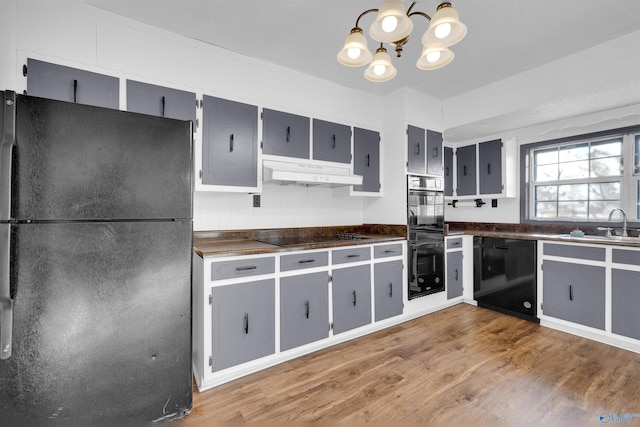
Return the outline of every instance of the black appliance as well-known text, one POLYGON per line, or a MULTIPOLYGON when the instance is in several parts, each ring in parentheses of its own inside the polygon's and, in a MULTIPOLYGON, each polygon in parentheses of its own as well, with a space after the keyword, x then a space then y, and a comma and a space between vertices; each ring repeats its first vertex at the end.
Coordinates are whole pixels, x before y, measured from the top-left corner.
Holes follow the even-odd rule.
POLYGON ((408 274, 408 298, 411 299, 431 294, 445 290, 444 271, 444 235, 443 231, 444 219, 444 209, 443 182, 442 178, 408 175, 407 210, 409 263, 408 274))
POLYGON ((539 323, 536 313, 536 263, 536 241, 530 240, 499 238, 474 236, 474 298, 480 306, 534 322, 539 323))
POLYGON ((97 422, 146 422, 183 417, 192 407, 191 334, 192 194, 192 123, 21 95, 0 91, 2 101, 0 123, 3 134, 0 149, 0 419, 10 424, 28 421, 97 422))

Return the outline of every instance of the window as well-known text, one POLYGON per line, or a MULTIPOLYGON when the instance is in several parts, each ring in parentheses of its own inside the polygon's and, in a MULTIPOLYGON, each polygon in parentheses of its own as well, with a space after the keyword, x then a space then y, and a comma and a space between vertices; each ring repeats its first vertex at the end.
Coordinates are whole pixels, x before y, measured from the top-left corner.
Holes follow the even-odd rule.
POLYGON ((532 221, 559 221, 600 222, 607 221, 612 209, 621 207, 627 211, 630 219, 640 219, 640 133, 621 133, 601 134, 596 137, 579 137, 568 140, 533 144, 523 147, 523 154, 527 157, 525 178, 528 204, 523 206, 527 209, 527 220, 532 221))

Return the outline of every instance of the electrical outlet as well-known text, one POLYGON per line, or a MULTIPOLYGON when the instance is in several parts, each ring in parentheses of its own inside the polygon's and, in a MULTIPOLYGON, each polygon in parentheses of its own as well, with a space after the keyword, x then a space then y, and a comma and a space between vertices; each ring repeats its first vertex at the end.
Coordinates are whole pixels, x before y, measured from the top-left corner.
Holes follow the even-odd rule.
POLYGON ((259 207, 261 206, 261 202, 260 195, 256 195, 258 194, 254 195, 253 196, 253 207, 259 207))

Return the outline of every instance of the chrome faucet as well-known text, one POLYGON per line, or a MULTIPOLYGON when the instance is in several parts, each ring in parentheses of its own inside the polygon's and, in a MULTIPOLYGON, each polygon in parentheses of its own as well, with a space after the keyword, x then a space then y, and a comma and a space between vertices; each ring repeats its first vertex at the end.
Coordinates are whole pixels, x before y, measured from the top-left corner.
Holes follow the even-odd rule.
POLYGON ((619 211, 621 212, 623 219, 623 225, 621 237, 628 237, 627 228, 627 215, 625 211, 621 208, 613 208, 609 214, 608 220, 610 221, 612 220, 612 216, 614 212, 619 211))

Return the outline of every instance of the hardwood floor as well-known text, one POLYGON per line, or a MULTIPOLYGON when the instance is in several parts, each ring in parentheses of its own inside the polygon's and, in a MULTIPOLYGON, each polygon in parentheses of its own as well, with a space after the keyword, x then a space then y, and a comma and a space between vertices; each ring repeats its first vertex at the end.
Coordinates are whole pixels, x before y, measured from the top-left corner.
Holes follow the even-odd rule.
POLYGON ((631 419, 631 424, 640 424, 640 354, 627 351, 543 327, 532 323, 466 304, 460 304, 361 338, 310 354, 201 393, 194 392, 193 412, 181 422, 187 425, 226 421, 252 422, 303 422, 307 421, 350 422, 399 421, 413 423, 436 422, 533 424, 542 423, 601 424, 600 414, 639 414, 631 419))

